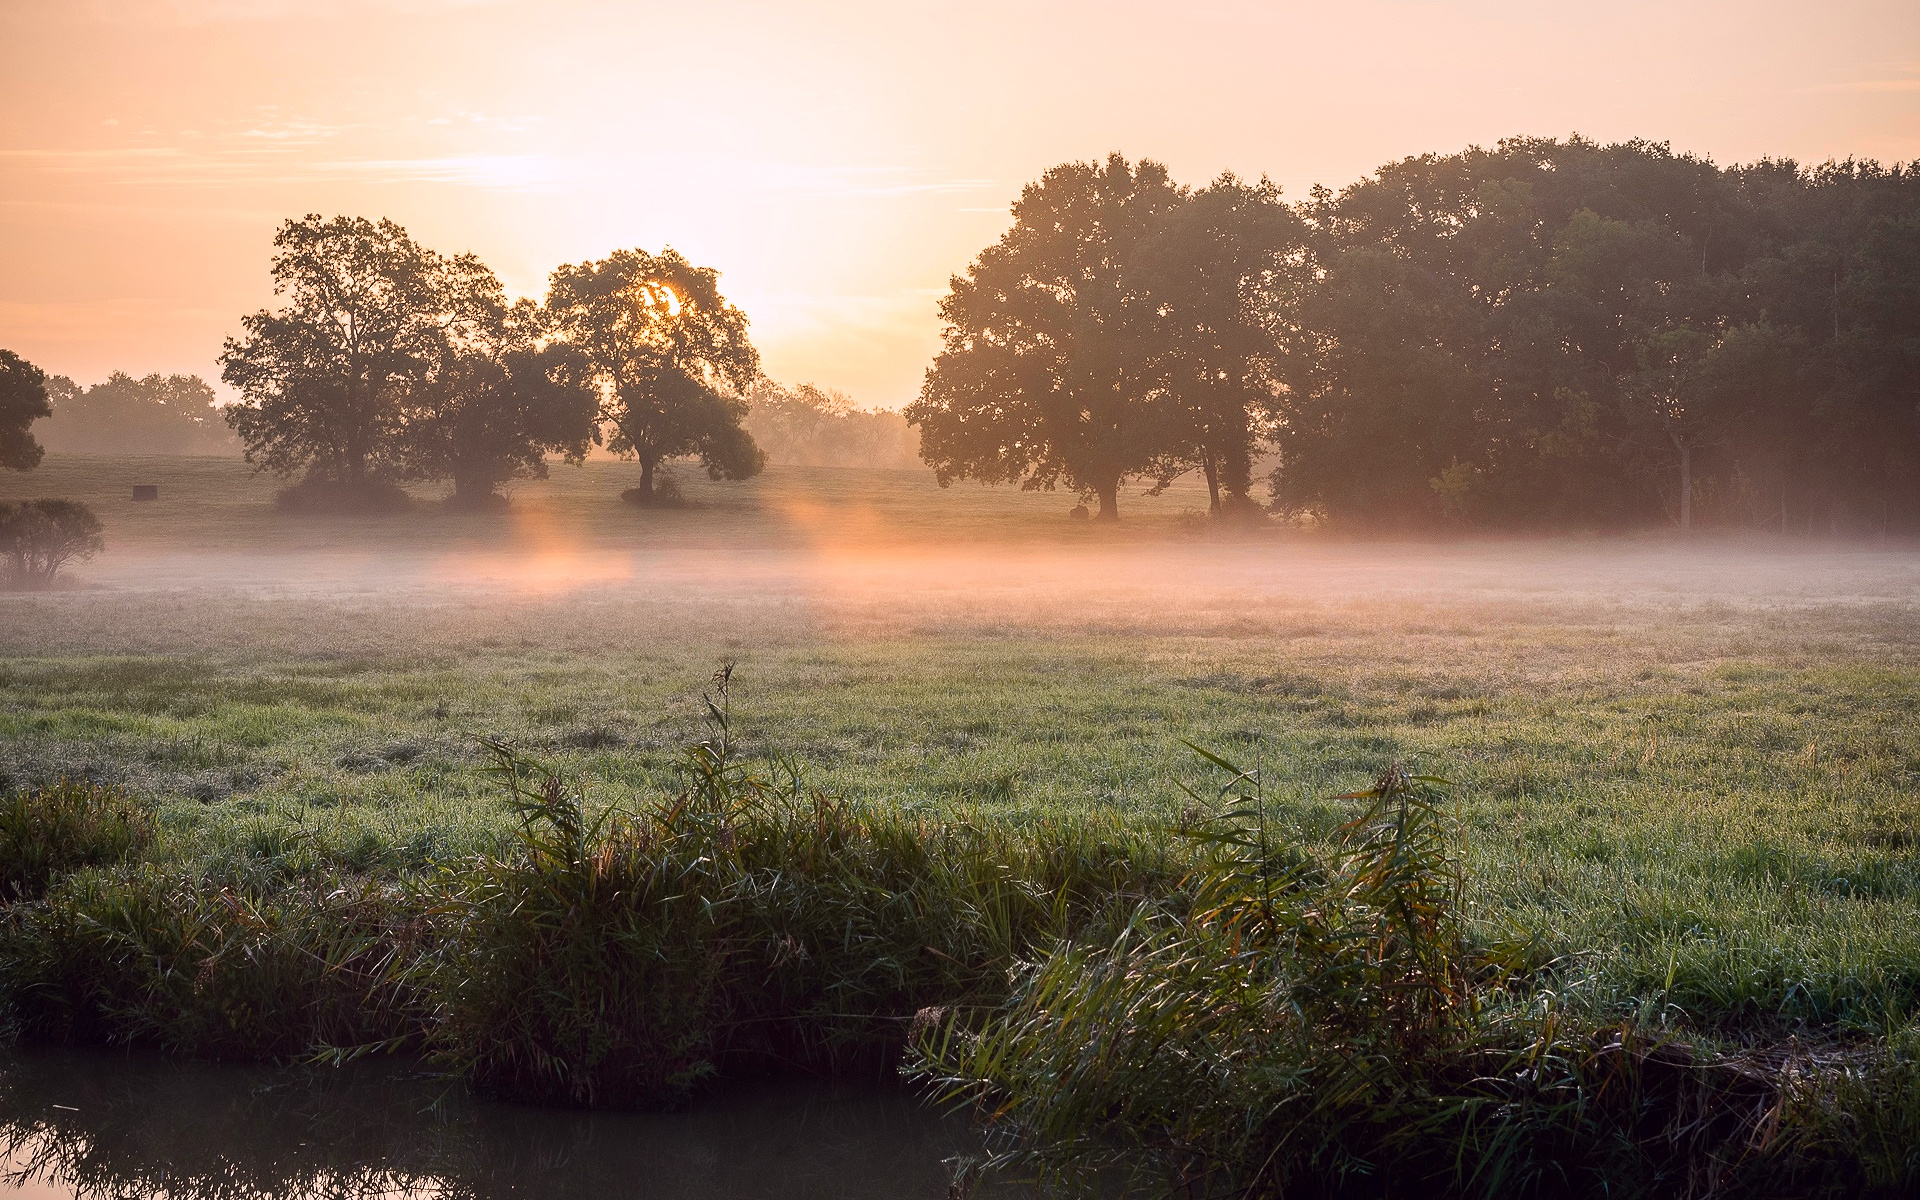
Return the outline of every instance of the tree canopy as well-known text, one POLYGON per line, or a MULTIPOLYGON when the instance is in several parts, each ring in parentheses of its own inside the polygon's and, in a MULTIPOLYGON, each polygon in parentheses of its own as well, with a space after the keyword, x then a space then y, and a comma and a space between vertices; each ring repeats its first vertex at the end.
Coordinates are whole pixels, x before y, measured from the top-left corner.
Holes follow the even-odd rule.
POLYGON ((743 424, 771 461, 784 465, 909 469, 919 466, 917 435, 901 413, 892 410, 858 408, 846 394, 808 384, 788 388, 763 377, 748 393, 749 413, 743 424))
POLYGON ((1822 531, 1920 528, 1920 166, 1772 161, 1724 168, 1644 140, 1605 145, 1581 139, 1524 139, 1390 164, 1337 194, 1323 188, 1288 206, 1271 186, 1225 176, 1197 192, 1178 186, 1153 162, 1064 163, 1022 191, 1011 230, 976 259, 943 302, 944 343, 908 416, 922 429, 922 455, 941 478, 1073 487, 1115 516, 1118 485, 1131 477, 1160 488, 1194 468, 1206 475, 1213 511, 1250 510, 1253 461, 1268 454, 1271 507, 1349 527, 1595 528, 1700 522, 1822 531))
POLYGON ((1257 509, 1250 493, 1255 448, 1269 431, 1281 364, 1279 345, 1300 237, 1300 223, 1271 183, 1248 184, 1228 174, 1182 200, 1135 253, 1128 272, 1148 314, 1144 331, 1145 385, 1163 411, 1155 473, 1160 486, 1197 467, 1207 481, 1211 513, 1257 509))
POLYGON ((250 462, 283 475, 307 471, 305 487, 324 503, 367 504, 392 499, 400 481, 452 479, 455 503, 476 506, 498 502, 495 487, 512 478, 545 475, 547 454, 558 453, 577 464, 595 439, 598 398, 587 360, 554 335, 546 312, 529 299, 509 303, 496 276, 473 255, 445 257, 421 246, 391 221, 310 216, 281 226, 272 270, 285 306, 244 318, 248 337, 227 342, 222 377, 242 390, 243 402, 229 407, 225 418, 241 436, 250 462))
POLYGON ((591 367, 602 394, 600 417, 612 427, 609 448, 638 458, 642 471, 633 498, 645 503, 653 499, 655 468, 666 458, 696 455, 712 479, 744 479, 759 472, 766 459, 742 425, 748 406, 745 394, 760 375, 759 356, 747 337, 747 316, 721 296, 718 271, 694 266, 670 247, 657 255, 640 250, 620 250, 603 260, 563 266, 553 273, 546 305, 556 331, 591 367))
POLYGON ((497 504, 496 486, 516 478, 546 478, 546 456, 556 452, 575 465, 583 460, 592 441, 599 401, 584 357, 562 342, 543 343, 545 316, 531 301, 505 305, 496 284, 485 290, 466 318, 456 324, 428 368, 409 387, 404 408, 404 459, 410 476, 453 480, 455 491, 449 502, 468 508, 497 504))
POLYGON ((1155 363, 1146 351, 1145 331, 1155 317, 1131 268, 1136 255, 1186 197, 1161 164, 1111 156, 1103 163, 1062 163, 1025 188, 1013 207, 1014 227, 976 259, 942 302, 943 346, 906 416, 921 429, 922 454, 944 486, 957 477, 1050 489, 1061 483, 1098 502, 1101 519, 1118 519, 1117 492, 1124 478, 1150 471, 1169 449, 1169 421, 1153 402, 1155 363))
POLYGON ((1808 169, 1780 160, 1726 168, 1643 141, 1607 144, 1530 138, 1391 164, 1336 196, 1320 190, 1298 210, 1307 228, 1305 274, 1283 349, 1272 496, 1279 507, 1372 527, 1449 521, 1489 527, 1597 527, 1698 520, 1803 530, 1913 526, 1920 511, 1920 176, 1913 168, 1849 162, 1808 169))
POLYGON ((30 470, 40 463, 44 450, 29 430, 33 421, 51 415, 45 372, 12 352, 0 348, 0 467, 18 470, 30 470))
POLYGON ((259 311, 242 319, 247 336, 227 341, 221 358, 223 379, 241 391, 242 401, 227 408, 226 419, 242 439, 250 463, 285 476, 304 469, 321 480, 349 484, 403 477, 407 472, 400 433, 408 390, 439 358, 458 307, 486 288, 479 264, 471 258, 448 260, 420 246, 392 221, 311 215, 284 223, 276 235, 272 270, 276 293, 287 298, 282 309, 259 311))
POLYGON ((124 372, 113 372, 105 381, 84 388, 63 376, 51 376, 46 384, 54 412, 38 433, 47 449, 64 453, 192 455, 233 454, 240 447, 223 421, 212 386, 196 375, 149 375, 137 378, 124 372))

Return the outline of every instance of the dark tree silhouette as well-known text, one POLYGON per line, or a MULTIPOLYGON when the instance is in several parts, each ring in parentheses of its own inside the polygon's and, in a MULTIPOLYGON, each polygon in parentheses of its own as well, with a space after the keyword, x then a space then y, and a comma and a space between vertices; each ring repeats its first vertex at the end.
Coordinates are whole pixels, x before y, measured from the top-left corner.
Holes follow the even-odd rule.
POLYGON ((1014 227, 978 257, 942 302, 943 346, 906 416, 921 429, 922 453, 944 487, 957 477, 1050 489, 1061 482, 1099 503, 1100 519, 1118 519, 1117 490, 1126 477, 1151 471, 1167 450, 1169 434, 1153 403, 1152 366, 1141 343, 1151 315, 1128 272, 1135 253, 1184 199, 1162 165, 1144 160, 1136 167, 1117 154, 1102 163, 1063 163, 1026 188, 1013 207, 1014 227))
POLYGON ((663 460, 696 454, 712 479, 744 479, 758 473, 766 459, 740 424, 748 409, 744 394, 759 376, 759 356, 747 337, 747 317, 718 292, 718 271, 694 266, 669 247, 656 256, 640 250, 619 250, 605 259, 561 267, 552 276, 547 306, 555 331, 590 363, 601 394, 601 418, 612 426, 609 448, 639 459, 640 483, 629 495, 639 503, 653 502, 655 471, 663 460))
POLYGON ((0 349, 0 467, 18 470, 31 470, 40 463, 44 450, 29 431, 34 421, 51 415, 46 376, 42 370, 10 351, 0 349))
POLYGON ((14 505, 0 504, 0 560, 6 563, 6 580, 11 586, 33 589, 50 587, 60 568, 70 561, 90 558, 104 548, 101 522, 87 506, 76 502, 57 499, 39 499, 14 505))
POLYGON ((578 465, 593 440, 599 399, 583 356, 562 342, 541 348, 544 317, 530 300, 508 306, 491 274, 472 279, 464 313, 426 373, 410 385, 405 407, 403 442, 408 473, 417 478, 452 479, 455 491, 449 502, 458 507, 485 508, 502 503, 495 487, 514 478, 546 478, 546 455, 556 452, 578 465))
POLYGON ((240 390, 243 400, 227 408, 226 419, 243 441, 248 461, 286 477, 304 469, 312 481, 336 487, 344 498, 359 492, 375 497, 406 471, 400 430, 408 388, 438 360, 463 280, 486 271, 470 256, 449 261, 421 247, 392 221, 311 215, 284 223, 276 236, 272 269, 276 293, 287 298, 283 308, 245 316, 246 338, 227 340, 221 359, 223 379, 240 390))
POLYGON ((1780 159, 1725 169, 1644 140, 1608 145, 1531 138, 1391 164, 1336 196, 1321 189, 1298 210, 1308 229, 1300 288, 1281 327, 1283 389, 1277 397, 1275 503, 1355 526, 1453 520, 1488 526, 1619 526, 1662 522, 1764 525, 1806 533, 1920 528, 1920 169, 1849 161, 1808 169, 1780 159))
POLYGON ((1212 514, 1258 510, 1249 495, 1254 451, 1270 424, 1279 384, 1280 331, 1288 301, 1299 284, 1288 272, 1301 240, 1301 224, 1268 181, 1250 185, 1227 173, 1174 208, 1136 256, 1130 275, 1150 314, 1144 332, 1151 384, 1165 406, 1166 440, 1160 448, 1157 487, 1196 467, 1205 475, 1212 514))

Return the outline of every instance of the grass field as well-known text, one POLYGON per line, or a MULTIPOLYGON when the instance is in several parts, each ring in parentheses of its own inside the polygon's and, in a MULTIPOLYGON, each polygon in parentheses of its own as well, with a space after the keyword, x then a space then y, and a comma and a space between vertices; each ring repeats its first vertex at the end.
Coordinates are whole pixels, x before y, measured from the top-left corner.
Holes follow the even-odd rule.
POLYGON ((614 499, 631 467, 601 462, 517 489, 507 515, 453 514, 425 501, 411 514, 346 521, 283 517, 270 509, 271 483, 218 460, 48 461, 36 474, 0 477, 0 499, 57 494, 97 505, 111 548, 54 593, 0 595, 0 769, 17 785, 77 776, 121 784, 157 806, 163 862, 302 855, 363 870, 399 870, 479 849, 511 824, 477 739, 497 736, 580 775, 602 803, 669 788, 715 666, 737 661, 736 722, 748 754, 790 756, 811 784, 871 805, 1013 822, 1095 811, 1158 826, 1191 804, 1177 783, 1207 786, 1186 738, 1260 769, 1290 839, 1322 847, 1352 806, 1331 799, 1394 760, 1454 781, 1476 936, 1526 947, 1598 1011, 1637 1011, 1741 1040, 1888 1030, 1920 1011, 1920 558, 1913 546, 1641 540, 1344 545, 1291 530, 1211 530, 1196 490, 1128 501, 1115 531, 1066 519, 1071 497, 935 485, 920 475, 773 469, 747 485, 682 478, 692 508, 637 512, 614 499), (159 504, 123 501, 135 481, 161 484, 159 504))
POLYGON ((1481 918, 1519 926, 1556 953, 1586 954, 1628 989, 1674 974, 1671 1002, 1710 1015, 1880 1018, 1882 998, 1920 999, 1920 554, 1906 548, 1599 542, 1349 546, 1281 534, 1216 541, 1189 530, 1197 495, 1140 500, 1137 524, 1110 533, 1063 519, 1064 497, 965 487, 942 492, 914 474, 773 470, 749 485, 686 484, 695 509, 639 513, 616 501, 625 465, 600 462, 518 489, 514 514, 492 519, 439 510, 338 522, 275 515, 268 482, 225 460, 52 460, 37 473, 0 480, 10 493, 74 496, 98 505, 111 548, 55 594, 0 596, 0 755, 18 783, 76 775, 123 783, 160 804, 166 852, 186 859, 271 849, 298 827, 350 861, 413 860, 471 849, 500 828, 504 809, 478 775, 480 735, 501 736, 581 773, 608 799, 669 784, 675 751, 699 731, 699 696, 720 661, 739 661, 741 726, 749 749, 793 756, 813 784, 858 799, 1013 817, 1095 808, 1165 819, 1188 803, 1175 781, 1201 778, 1185 738, 1258 762, 1304 842, 1322 840, 1343 810, 1323 800, 1396 758, 1457 781, 1481 918), (160 504, 126 502, 133 480, 161 482, 160 504))

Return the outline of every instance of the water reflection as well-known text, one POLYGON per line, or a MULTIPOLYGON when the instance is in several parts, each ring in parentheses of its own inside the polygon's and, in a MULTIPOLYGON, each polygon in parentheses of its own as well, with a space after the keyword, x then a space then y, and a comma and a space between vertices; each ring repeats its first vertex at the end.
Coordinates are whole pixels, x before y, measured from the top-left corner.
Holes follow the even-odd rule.
POLYGON ((947 1196, 950 1175, 943 1161, 978 1148, 964 1122, 935 1114, 898 1089, 804 1079, 742 1085, 679 1114, 580 1113, 481 1102, 408 1064, 372 1063, 341 1071, 224 1066, 108 1053, 12 1049, 0 1061, 0 1192, 17 1197, 212 1200, 270 1197, 359 1197, 540 1198, 597 1195, 689 1200, 766 1196, 856 1200, 947 1196))

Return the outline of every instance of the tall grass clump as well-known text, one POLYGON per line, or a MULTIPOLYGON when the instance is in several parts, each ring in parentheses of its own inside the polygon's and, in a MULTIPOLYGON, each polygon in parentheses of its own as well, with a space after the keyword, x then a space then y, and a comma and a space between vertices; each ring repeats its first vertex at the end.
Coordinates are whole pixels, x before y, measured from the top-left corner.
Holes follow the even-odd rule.
POLYGON ((1870 1164, 1844 1126, 1895 1141, 1912 1126, 1901 1110, 1913 1077, 1882 1058, 1862 1058, 1857 1076, 1831 1078, 1809 1091, 1806 1060, 1725 1053, 1601 1016, 1558 991, 1550 976, 1516 973, 1497 946, 1475 946, 1467 931, 1455 827, 1439 800, 1439 781, 1388 768, 1368 790, 1337 798, 1360 807, 1340 829, 1338 853, 1315 858, 1277 836, 1253 775, 1209 754, 1231 776, 1222 813, 1187 832, 1204 854, 1181 897, 1148 900, 1105 942, 1066 939, 1019 967, 1007 1002, 987 1013, 960 1011, 927 1026, 906 1069, 947 1100, 969 1103, 987 1119, 993 1151, 986 1165, 1082 1193, 1118 1182, 1183 1197, 1325 1194, 1718 1195, 1750 1190, 1760 1181, 1813 1191, 1915 1179, 1912 1157, 1880 1151, 1870 1164))
POLYGON ((1107 919, 1176 881, 1181 869, 1164 844, 1094 820, 1016 829, 861 809, 801 788, 791 771, 783 782, 741 760, 734 749, 725 670, 706 709, 711 733, 684 756, 685 787, 655 803, 588 816, 588 799, 567 779, 496 743, 497 770, 523 820, 506 850, 450 873, 444 883, 445 942, 428 967, 438 1053, 482 1090, 521 1098, 581 1105, 673 1105, 715 1074, 765 1068, 874 1069, 898 1056, 916 1012, 931 1005, 996 1002, 1013 961, 1065 932, 1107 919))
POLYGON ((0 903, 40 897, 56 877, 85 867, 115 864, 137 857, 153 842, 152 822, 146 810, 117 788, 64 779, 46 787, 13 789, 0 796, 0 903))
POLYGON ((61 880, 37 903, 11 906, 0 918, 0 997, 17 1032, 42 1041, 136 1043, 200 1057, 253 1060, 294 1058, 333 1049, 420 1044, 424 1025, 406 969, 418 959, 430 930, 397 885, 364 878, 319 874, 263 888, 239 887, 150 864, 81 871, 61 880))

